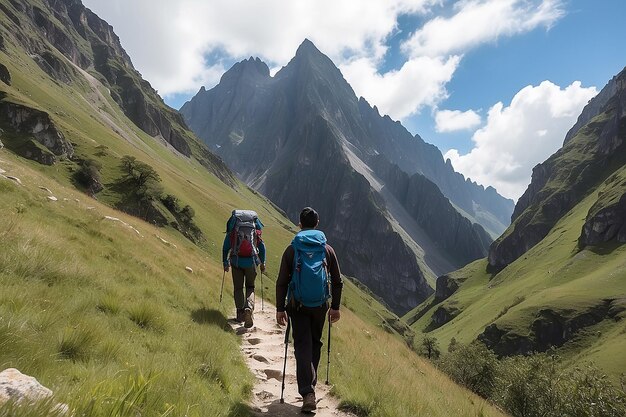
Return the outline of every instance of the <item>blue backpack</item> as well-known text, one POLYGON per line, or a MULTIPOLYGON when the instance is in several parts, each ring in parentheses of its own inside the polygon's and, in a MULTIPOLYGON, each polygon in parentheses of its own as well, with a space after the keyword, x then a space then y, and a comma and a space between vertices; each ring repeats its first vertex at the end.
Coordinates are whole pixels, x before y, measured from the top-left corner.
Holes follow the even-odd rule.
POLYGON ((298 233, 293 239, 292 244, 295 253, 294 264, 294 269, 289 287, 289 297, 293 297, 296 302, 307 307, 316 307, 325 303, 330 297, 329 284, 326 259, 326 238, 323 232, 316 230, 305 230, 298 233))

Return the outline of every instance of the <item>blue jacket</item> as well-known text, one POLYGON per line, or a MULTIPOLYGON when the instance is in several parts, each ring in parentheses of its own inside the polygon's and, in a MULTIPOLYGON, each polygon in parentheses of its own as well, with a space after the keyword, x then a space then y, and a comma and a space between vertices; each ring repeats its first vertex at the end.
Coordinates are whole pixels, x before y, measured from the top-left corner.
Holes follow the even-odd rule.
MULTIPOLYGON (((254 261, 253 257, 246 257, 232 256, 231 258, 233 263, 236 262, 236 264, 232 264, 232 266, 242 268, 254 267, 254 261)), ((226 234, 223 245, 223 262, 224 266, 230 265, 229 254, 231 247, 230 237, 229 234, 226 234)), ((266 259, 266 250, 265 245, 262 240, 258 246, 259 256, 261 263, 265 263, 266 259)))

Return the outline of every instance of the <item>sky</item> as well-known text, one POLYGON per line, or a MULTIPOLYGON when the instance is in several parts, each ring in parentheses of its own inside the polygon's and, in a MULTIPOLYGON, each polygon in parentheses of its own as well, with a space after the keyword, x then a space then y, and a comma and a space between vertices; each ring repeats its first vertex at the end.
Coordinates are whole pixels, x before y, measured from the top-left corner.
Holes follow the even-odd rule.
POLYGON ((626 1, 618 0, 167 0, 83 0, 84 4, 113 26, 135 66, 172 107, 179 108, 204 86, 208 89, 218 84, 221 75, 235 63, 250 56, 259 57, 269 65, 272 74, 290 61, 300 43, 307 37, 338 66, 359 97, 363 97, 429 143, 436 145, 457 171, 483 185, 495 187, 502 195, 517 200, 527 187, 533 167, 559 149, 567 132, 586 104, 615 75, 626 66, 626 24, 626 1))

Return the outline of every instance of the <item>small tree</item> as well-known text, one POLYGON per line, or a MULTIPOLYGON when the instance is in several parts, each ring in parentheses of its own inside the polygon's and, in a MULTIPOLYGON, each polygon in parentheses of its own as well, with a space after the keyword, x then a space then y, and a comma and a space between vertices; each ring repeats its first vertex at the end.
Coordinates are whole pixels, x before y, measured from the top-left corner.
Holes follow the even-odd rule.
POLYGON ((431 336, 426 336, 422 341, 422 351, 424 355, 428 357, 428 359, 435 359, 439 358, 440 354, 440 350, 439 345, 437 339, 431 336))
POLYGON ((121 160, 120 166, 125 173, 124 182, 130 186, 130 191, 141 201, 147 201, 159 198, 162 192, 162 188, 159 184, 161 180, 157 172, 149 165, 140 161, 137 161, 135 157, 126 155, 121 160))
POLYGON ((450 341, 447 349, 449 353, 453 352, 457 349, 458 345, 458 343, 455 337, 452 337, 450 341))

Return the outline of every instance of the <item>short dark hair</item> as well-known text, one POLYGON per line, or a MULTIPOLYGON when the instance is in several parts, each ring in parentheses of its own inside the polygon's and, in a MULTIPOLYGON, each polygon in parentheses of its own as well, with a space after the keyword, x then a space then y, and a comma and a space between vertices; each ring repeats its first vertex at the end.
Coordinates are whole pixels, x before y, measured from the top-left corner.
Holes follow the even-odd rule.
POLYGON ((300 223, 303 228, 315 228, 317 225, 319 220, 319 216, 317 212, 313 208, 309 207, 305 207, 300 214, 300 223))

